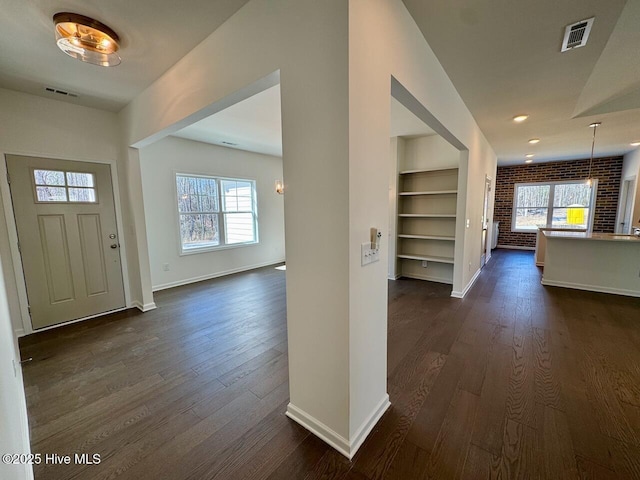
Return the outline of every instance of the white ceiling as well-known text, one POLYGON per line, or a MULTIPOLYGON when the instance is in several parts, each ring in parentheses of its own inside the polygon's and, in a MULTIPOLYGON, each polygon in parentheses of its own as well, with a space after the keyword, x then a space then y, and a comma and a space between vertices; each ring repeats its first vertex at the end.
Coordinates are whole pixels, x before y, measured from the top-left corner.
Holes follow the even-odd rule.
MULTIPOLYGON (((523 0, 510 2, 502 0, 403 0, 498 156, 500 164, 522 163, 525 153, 534 153, 536 161, 584 157, 590 154, 591 130, 586 127, 592 121, 603 121, 596 143, 596 155, 622 154, 630 150, 629 143, 640 138, 640 0, 523 0), (596 17, 588 46, 561 54, 559 50, 565 25, 592 16, 596 17), (510 121, 513 116, 523 112, 532 115, 527 122, 517 125, 510 121), (526 144, 532 136, 543 139, 536 147, 526 144)), ((0 0, 0 46, 0 86, 80 104, 115 111, 119 110, 245 4, 249 0, 184 0, 176 3, 170 0, 101 2, 93 0, 0 0), (114 68, 103 68, 79 62, 63 54, 55 47, 52 17, 58 11, 71 11, 93 17, 114 29, 122 39, 122 64, 114 68), (79 94, 75 99, 44 92, 45 85, 79 94)), ((269 92, 218 114, 227 120, 211 119, 214 126, 208 135, 274 154, 274 138, 282 137, 275 127, 280 109, 266 116, 269 92), (248 145, 250 134, 257 145, 248 145)))
POLYGON ((173 135, 192 140, 271 155, 282 157, 282 139, 280 91, 280 86, 276 85, 231 106, 215 114, 178 131, 173 135))
POLYGON ((142 0, 120 1, 76 0, 0 0, 0 44, 2 48, 0 55, 0 87, 22 91, 113 111, 118 111, 243 6, 249 0, 142 0), (123 60, 120 66, 108 68, 82 63, 64 54, 56 47, 52 18, 54 13, 68 11, 89 16, 109 26, 118 34, 122 42, 120 53, 123 60), (44 86, 52 86, 80 95, 75 99, 44 92, 44 86))
MULTIPOLYGON (((219 112, 180 130, 172 135, 196 141, 276 156, 282 156, 282 141, 280 91, 280 86, 276 85, 231 106, 219 112)), ((397 136, 410 137, 432 135, 436 133, 393 97, 391 97, 391 137, 397 136)))
POLYGON ((595 154, 600 156, 626 153, 633 148, 629 143, 640 138, 640 0, 590 0, 568 1, 546 0, 509 1, 499 0, 451 0, 445 1, 403 0, 436 55, 497 154, 501 165, 522 163, 526 153, 535 153, 534 161, 589 157, 592 131, 587 124, 601 120, 604 124, 598 129, 595 154), (564 53, 559 53, 565 25, 594 16, 595 21, 587 46, 564 53), (531 114, 524 124, 513 124, 512 117, 521 113, 531 114), (526 142, 533 137, 541 138, 539 145, 531 146, 526 142))

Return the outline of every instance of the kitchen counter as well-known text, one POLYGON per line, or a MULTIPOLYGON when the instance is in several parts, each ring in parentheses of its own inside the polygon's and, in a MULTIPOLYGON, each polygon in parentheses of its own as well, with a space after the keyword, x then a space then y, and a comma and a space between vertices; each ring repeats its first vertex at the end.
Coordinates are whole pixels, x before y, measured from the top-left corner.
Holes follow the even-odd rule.
POLYGON ((640 237, 629 235, 610 234, 564 231, 543 231, 546 247, 542 284, 598 292, 640 297, 640 237))
POLYGON ((539 227, 537 233, 536 237, 535 254, 535 260, 536 266, 544 266, 544 261, 546 253, 546 238, 544 234, 546 232, 552 231, 557 232, 586 232, 587 230, 583 228, 573 228, 565 227, 565 228, 549 226, 539 227))
POLYGON ((570 239, 604 241, 606 241, 640 242, 640 237, 633 235, 623 234, 601 233, 570 231, 544 230, 541 233, 547 238, 570 239))

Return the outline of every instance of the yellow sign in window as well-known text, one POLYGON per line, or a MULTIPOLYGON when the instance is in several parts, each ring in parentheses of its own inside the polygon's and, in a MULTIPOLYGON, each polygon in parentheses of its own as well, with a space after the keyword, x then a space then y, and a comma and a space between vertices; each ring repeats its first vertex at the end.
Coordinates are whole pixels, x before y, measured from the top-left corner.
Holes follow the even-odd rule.
POLYGON ((578 205, 572 205, 567 208, 567 224, 572 225, 581 225, 585 224, 585 207, 578 205))

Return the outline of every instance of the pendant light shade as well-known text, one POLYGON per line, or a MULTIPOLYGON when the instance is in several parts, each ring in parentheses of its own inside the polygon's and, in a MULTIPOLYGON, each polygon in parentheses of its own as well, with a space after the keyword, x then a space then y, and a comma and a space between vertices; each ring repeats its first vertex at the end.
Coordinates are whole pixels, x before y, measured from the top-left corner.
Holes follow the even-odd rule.
POLYGON ((66 12, 55 13, 53 19, 55 26, 56 43, 63 52, 72 57, 88 63, 103 66, 115 66, 120 64, 121 60, 117 52, 119 48, 119 37, 111 28, 91 18, 78 14, 66 12))

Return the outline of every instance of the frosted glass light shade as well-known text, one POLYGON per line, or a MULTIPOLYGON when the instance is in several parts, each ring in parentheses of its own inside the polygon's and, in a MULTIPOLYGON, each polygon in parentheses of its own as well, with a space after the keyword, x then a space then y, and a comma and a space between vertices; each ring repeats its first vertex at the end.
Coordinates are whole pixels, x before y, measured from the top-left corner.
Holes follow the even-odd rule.
POLYGON ((103 66, 115 66, 121 64, 121 59, 117 52, 119 48, 119 37, 115 32, 105 25, 95 20, 85 16, 73 13, 63 12, 54 15, 55 32, 57 45, 63 52, 72 57, 88 63, 103 66))

